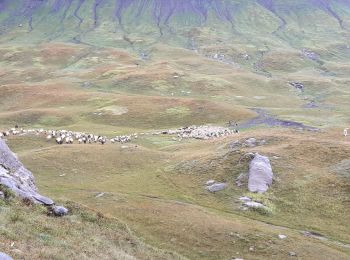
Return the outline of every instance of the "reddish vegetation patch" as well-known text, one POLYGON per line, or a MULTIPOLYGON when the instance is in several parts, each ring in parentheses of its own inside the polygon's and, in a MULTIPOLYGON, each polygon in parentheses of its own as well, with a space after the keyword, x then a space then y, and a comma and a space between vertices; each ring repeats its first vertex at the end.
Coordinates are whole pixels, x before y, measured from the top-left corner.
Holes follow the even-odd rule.
POLYGON ((73 45, 61 43, 47 43, 41 45, 40 54, 40 55, 43 59, 44 63, 48 63, 59 64, 67 62, 70 59, 74 56, 75 56, 84 48, 73 45))

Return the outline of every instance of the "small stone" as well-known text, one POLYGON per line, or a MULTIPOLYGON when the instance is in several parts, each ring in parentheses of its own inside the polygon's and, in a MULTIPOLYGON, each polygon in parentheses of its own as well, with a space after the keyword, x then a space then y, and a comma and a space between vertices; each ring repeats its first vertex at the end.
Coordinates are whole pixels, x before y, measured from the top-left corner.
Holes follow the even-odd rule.
POLYGON ((255 147, 256 145, 257 140, 254 138, 250 138, 245 141, 245 145, 249 147, 255 147))
POLYGON ((254 247, 252 245, 249 249, 249 251, 254 251, 254 247))
POLYGON ((252 201, 252 199, 248 197, 244 196, 245 197, 240 197, 239 200, 244 202, 248 202, 252 201))
POLYGON ((214 184, 215 182, 215 180, 209 180, 206 182, 206 186, 209 186, 214 184))
POLYGON ((253 201, 247 201, 249 202, 245 202, 243 205, 250 208, 266 208, 266 206, 265 206, 261 203, 260 203, 253 201))
POLYGON ((280 234, 277 236, 281 239, 283 239, 287 238, 287 236, 282 234, 280 234))
POLYGON ((226 188, 227 186, 227 184, 225 183, 216 183, 212 185, 207 187, 207 189, 211 192, 215 192, 220 191, 226 188))
POLYGON ((291 251, 292 252, 287 253, 290 255, 288 256, 296 257, 298 255, 296 253, 291 251))
POLYGON ((52 213, 56 216, 63 216, 68 214, 68 209, 66 209, 66 208, 62 206, 57 206, 55 205, 51 207, 52 213))

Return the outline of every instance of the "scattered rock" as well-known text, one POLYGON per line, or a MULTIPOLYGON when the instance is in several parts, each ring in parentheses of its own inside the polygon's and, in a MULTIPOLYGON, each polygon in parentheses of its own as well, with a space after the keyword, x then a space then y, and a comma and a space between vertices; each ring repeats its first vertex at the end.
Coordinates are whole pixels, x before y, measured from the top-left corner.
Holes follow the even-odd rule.
POLYGON ((290 82, 288 83, 296 89, 302 91, 304 90, 304 85, 302 83, 298 82, 290 82))
POLYGON ((287 238, 287 236, 282 234, 280 234, 277 236, 281 239, 283 239, 287 238))
POLYGON ((4 253, 0 252, 0 260, 13 260, 13 258, 8 255, 4 253))
POLYGON ((239 140, 237 140, 235 141, 231 143, 230 143, 229 147, 231 148, 229 149, 235 150, 237 148, 241 147, 242 144, 241 143, 239 140))
POLYGON ((248 197, 244 196, 245 197, 240 197, 239 200, 243 202, 248 202, 252 201, 252 199, 248 197))
POLYGON ((291 252, 288 253, 289 256, 296 257, 298 255, 296 253, 291 251, 291 252))
POLYGON ((243 204, 243 205, 249 208, 257 209, 260 208, 268 210, 268 208, 264 205, 261 203, 253 201, 248 201, 243 204))
POLYGON ((236 181, 236 185, 239 187, 240 187, 246 184, 247 182, 248 184, 248 174, 246 173, 242 173, 237 177, 236 181))
POLYGON ((68 214, 68 209, 64 208, 66 207, 60 206, 55 205, 51 207, 51 209, 52 213, 56 216, 63 216, 68 214))
POLYGON ((215 192, 223 190, 227 187, 227 184, 225 183, 217 183, 213 184, 207 187, 207 190, 211 192, 215 192))
POLYGON ((315 61, 318 61, 320 57, 319 56, 319 55, 312 51, 307 49, 303 49, 302 52, 302 53, 305 57, 315 61))
POLYGON ((206 182, 206 186, 209 186, 214 184, 215 182, 215 180, 209 180, 206 182))
POLYGON ((308 231, 302 231, 302 234, 307 237, 310 237, 315 238, 321 240, 326 240, 326 238, 321 234, 316 232, 308 231))
POLYGON ((246 140, 244 144, 245 144, 245 146, 251 147, 255 147, 257 142, 256 138, 250 138, 246 140))
POLYGON ((249 167, 248 188, 250 192, 254 192, 263 193, 267 191, 269 187, 272 183, 273 174, 272 169, 269 158, 256 153, 254 158, 250 163, 249 167))
POLYGON ((103 192, 98 193, 95 197, 95 198, 99 198, 105 195, 105 193, 103 192))

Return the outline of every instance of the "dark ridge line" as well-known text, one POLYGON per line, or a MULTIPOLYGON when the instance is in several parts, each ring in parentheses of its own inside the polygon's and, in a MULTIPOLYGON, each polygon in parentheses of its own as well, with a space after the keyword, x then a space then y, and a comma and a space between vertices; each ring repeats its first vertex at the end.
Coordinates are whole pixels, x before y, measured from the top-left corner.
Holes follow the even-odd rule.
POLYGON ((122 25, 122 13, 123 9, 125 9, 129 7, 134 1, 135 0, 116 0, 115 3, 115 9, 114 16, 117 18, 119 26, 120 25, 122 25))
POLYGON ((272 33, 273 35, 277 35, 278 33, 279 32, 285 28, 287 24, 286 20, 281 16, 278 13, 275 8, 274 4, 272 0, 257 0, 257 3, 264 8, 269 11, 273 14, 279 19, 281 23, 277 29, 273 32, 272 33))
POLYGON ((55 0, 55 1, 52 6, 52 12, 57 13, 65 4, 65 0, 55 0))
POLYGON ((146 5, 147 0, 141 0, 141 3, 139 5, 138 11, 136 15, 136 19, 137 17, 138 19, 139 15, 140 17, 146 5))
POLYGON ((160 27, 161 17, 161 5, 160 3, 162 2, 156 1, 153 9, 153 14, 156 19, 157 23, 156 23, 160 33, 160 37, 164 36, 163 35, 162 28, 160 27), (159 7, 159 13, 157 16, 157 10, 159 7))
POLYGON ((340 17, 332 8, 329 2, 328 2, 324 0, 312 0, 312 2, 322 10, 329 14, 337 20, 341 29, 346 30, 347 30, 344 26, 344 22, 340 17))
POLYGON ((81 24, 83 23, 83 19, 78 15, 78 13, 81 7, 85 0, 79 0, 78 4, 74 12, 73 16, 77 18, 79 20, 78 27, 80 30, 81 28, 81 24))
POLYGON ((197 0, 199 1, 195 1, 194 10, 194 11, 198 11, 196 12, 201 16, 199 17, 203 16, 204 18, 205 19, 201 22, 204 23, 208 20, 207 19, 208 14, 207 9, 203 8, 203 1, 205 0, 197 0))
POLYGON ((95 0, 93 10, 93 16, 94 24, 94 28, 96 28, 98 20, 97 10, 98 6, 105 0, 95 0))
POLYGON ((67 14, 72 5, 72 2, 75 0, 56 0, 52 7, 53 8, 52 12, 57 13, 63 8, 63 13, 60 19, 60 28, 55 35, 56 36, 50 37, 49 41, 52 41, 56 39, 61 35, 63 34, 65 30, 64 21, 67 16, 67 14))
POLYGON ((73 0, 67 0, 68 5, 67 6, 64 11, 63 15, 61 19, 61 24, 63 22, 67 15, 67 13, 71 7, 73 0))

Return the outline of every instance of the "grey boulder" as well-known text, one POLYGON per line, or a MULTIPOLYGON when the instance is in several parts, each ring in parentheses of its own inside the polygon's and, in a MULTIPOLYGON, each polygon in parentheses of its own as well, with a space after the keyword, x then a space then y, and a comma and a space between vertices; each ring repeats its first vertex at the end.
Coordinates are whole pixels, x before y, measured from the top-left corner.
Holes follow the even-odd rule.
POLYGON ((62 206, 57 206, 55 205, 51 207, 51 209, 52 213, 56 216, 63 216, 68 214, 68 209, 62 206))
POLYGON ((269 187, 272 183, 273 174, 272 169, 269 158, 256 153, 253 159, 250 163, 249 167, 248 188, 250 192, 254 192, 263 193, 267 191, 269 187))

